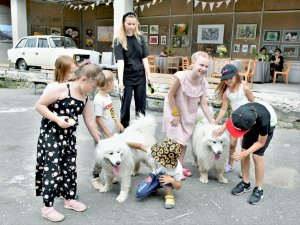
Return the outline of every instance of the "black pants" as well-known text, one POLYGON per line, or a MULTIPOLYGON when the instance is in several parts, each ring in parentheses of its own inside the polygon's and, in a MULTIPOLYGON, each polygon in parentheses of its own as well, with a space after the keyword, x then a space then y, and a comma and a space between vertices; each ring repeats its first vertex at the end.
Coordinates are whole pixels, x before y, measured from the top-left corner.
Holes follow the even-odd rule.
POLYGON ((124 128, 128 127, 130 119, 130 108, 132 96, 132 92, 134 92, 135 108, 136 115, 137 117, 139 113, 145 115, 146 103, 146 82, 141 84, 125 86, 123 96, 121 110, 120 116, 121 118, 120 120, 124 128))

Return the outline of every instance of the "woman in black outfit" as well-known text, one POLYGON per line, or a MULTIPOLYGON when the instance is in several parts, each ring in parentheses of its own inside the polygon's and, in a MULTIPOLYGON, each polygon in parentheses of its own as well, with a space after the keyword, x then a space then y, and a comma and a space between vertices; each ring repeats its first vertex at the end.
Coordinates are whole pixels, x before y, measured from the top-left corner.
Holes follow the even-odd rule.
POLYGON ((136 14, 132 12, 129 12, 123 15, 122 24, 114 43, 114 52, 117 63, 119 87, 123 92, 120 120, 125 129, 129 125, 130 117, 130 108, 132 96, 132 92, 134 92, 135 108, 136 115, 141 114, 145 115, 146 103, 146 78, 148 83, 151 83, 150 72, 147 56, 148 56, 148 50, 144 38, 138 28, 138 22, 136 14))
POLYGON ((272 56, 270 60, 270 70, 271 80, 273 80, 274 71, 282 71, 284 62, 284 59, 282 55, 281 57, 281 50, 278 48, 276 48, 275 51, 275 55, 272 56))

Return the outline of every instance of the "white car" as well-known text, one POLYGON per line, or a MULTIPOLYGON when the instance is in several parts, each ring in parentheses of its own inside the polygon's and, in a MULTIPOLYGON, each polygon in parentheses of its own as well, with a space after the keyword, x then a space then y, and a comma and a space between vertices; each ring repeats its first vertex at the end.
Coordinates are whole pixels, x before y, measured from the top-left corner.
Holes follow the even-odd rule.
POLYGON ((68 55, 74 58, 78 62, 89 59, 92 63, 99 64, 100 53, 95 51, 80 49, 77 48, 73 40, 70 38, 62 36, 44 35, 39 36, 28 36, 21 38, 14 48, 8 50, 8 58, 11 62, 15 64, 15 67, 21 70, 26 70, 30 67, 41 67, 54 68, 56 59, 62 55, 68 55))

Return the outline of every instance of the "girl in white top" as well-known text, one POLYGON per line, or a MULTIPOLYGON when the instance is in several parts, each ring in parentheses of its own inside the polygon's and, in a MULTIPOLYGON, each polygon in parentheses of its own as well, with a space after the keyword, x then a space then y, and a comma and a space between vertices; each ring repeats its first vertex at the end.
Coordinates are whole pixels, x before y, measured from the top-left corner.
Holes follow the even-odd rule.
MULTIPOLYGON (((230 104, 232 111, 234 111, 241 106, 249 102, 254 102, 254 97, 252 92, 248 86, 243 84, 240 76, 236 67, 231 64, 227 64, 222 68, 221 72, 222 76, 221 78, 221 82, 216 89, 217 94, 222 100, 222 106, 218 115, 215 120, 217 124, 222 120, 226 113, 230 104)), ((234 161, 231 157, 235 150, 237 143, 237 139, 231 136, 230 147, 230 151, 228 163, 225 167, 224 170, 226 173, 232 171, 234 161)))

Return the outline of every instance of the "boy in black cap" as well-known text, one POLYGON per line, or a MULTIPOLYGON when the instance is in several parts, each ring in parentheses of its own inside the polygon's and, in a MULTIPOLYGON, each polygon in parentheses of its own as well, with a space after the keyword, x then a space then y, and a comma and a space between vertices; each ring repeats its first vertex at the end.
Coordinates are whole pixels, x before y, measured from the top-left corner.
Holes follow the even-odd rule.
POLYGON ((263 197, 263 192, 262 187, 264 175, 264 160, 263 156, 273 136, 273 132, 277 123, 277 117, 273 108, 269 105, 263 102, 252 102, 241 106, 233 112, 231 116, 224 125, 231 135, 237 138, 243 136, 242 145, 242 152, 236 152, 231 156, 235 160, 241 160, 242 180, 236 187, 232 189, 232 195, 239 195, 250 190, 250 183, 249 179, 250 175, 250 154, 252 154, 255 168, 255 176, 256 184, 252 194, 248 202, 253 205, 258 204, 263 197))
POLYGON ((173 193, 173 188, 177 189, 177 190, 181 188, 181 182, 183 169, 181 164, 178 159, 181 153, 181 145, 174 140, 169 138, 165 138, 161 143, 155 144, 149 149, 145 146, 141 144, 137 143, 127 143, 130 147, 142 150, 148 154, 154 159, 155 163, 155 171, 154 171, 148 175, 151 175, 140 183, 136 192, 136 197, 139 198, 145 197, 149 195, 154 191, 159 188, 163 187, 166 191, 165 200, 165 209, 172 209, 175 205, 175 201, 173 193))

